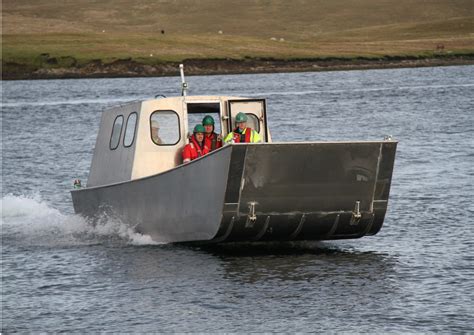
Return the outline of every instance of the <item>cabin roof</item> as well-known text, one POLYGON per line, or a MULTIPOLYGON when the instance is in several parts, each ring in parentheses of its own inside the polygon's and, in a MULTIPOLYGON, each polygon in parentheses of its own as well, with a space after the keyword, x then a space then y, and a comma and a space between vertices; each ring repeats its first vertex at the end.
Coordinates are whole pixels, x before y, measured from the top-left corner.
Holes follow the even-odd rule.
POLYGON ((168 102, 172 104, 179 102, 202 102, 213 101, 230 100, 234 100, 249 99, 246 97, 218 95, 201 95, 191 96, 187 96, 180 96, 164 97, 160 97, 152 99, 141 100, 131 101, 126 103, 113 106, 106 109, 109 110, 118 107, 128 106, 133 104, 140 103, 156 102, 157 101, 164 102, 168 102))
MULTIPOLYGON (((214 100, 219 100, 224 99, 222 100, 243 99, 248 99, 244 97, 217 95, 199 95, 193 96, 189 95, 187 96, 180 96, 172 97, 160 98, 159 100, 168 100, 189 101, 193 101, 214 100)), ((158 100, 156 99, 150 99, 153 100, 158 100)))

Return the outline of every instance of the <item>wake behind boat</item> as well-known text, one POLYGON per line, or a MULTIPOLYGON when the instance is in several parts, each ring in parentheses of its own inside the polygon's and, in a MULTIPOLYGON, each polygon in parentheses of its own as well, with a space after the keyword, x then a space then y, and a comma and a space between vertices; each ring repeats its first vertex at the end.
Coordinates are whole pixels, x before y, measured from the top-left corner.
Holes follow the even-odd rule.
POLYGON ((157 241, 170 242, 196 241, 213 243, 235 241, 322 240, 353 238, 376 234, 382 226, 386 213, 397 143, 390 138, 380 141, 273 143, 267 123, 266 99, 223 96, 186 96, 186 87, 183 75, 183 96, 154 99, 110 108, 103 113, 86 188, 71 191, 75 212, 88 217, 96 217, 104 213, 114 216, 157 241), (235 143, 226 145, 184 165, 181 154, 189 139, 189 130, 206 115, 211 115, 216 120, 215 129, 225 137, 236 128, 236 114, 245 114, 250 127, 258 133, 262 143, 235 143))

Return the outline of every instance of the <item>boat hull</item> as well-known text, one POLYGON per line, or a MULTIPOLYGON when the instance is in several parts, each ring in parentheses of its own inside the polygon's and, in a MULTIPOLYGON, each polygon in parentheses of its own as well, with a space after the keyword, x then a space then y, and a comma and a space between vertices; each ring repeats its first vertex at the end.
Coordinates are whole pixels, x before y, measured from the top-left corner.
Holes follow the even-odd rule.
POLYGON ((235 144, 227 146, 190 163, 157 175, 121 183, 72 191, 75 212, 90 217, 97 217, 105 213, 135 227, 139 232, 150 235, 155 241, 174 242, 198 241, 214 243, 236 241, 281 240, 316 240, 354 238, 376 234, 382 226, 386 212, 397 143, 392 141, 376 142, 292 143, 235 144))

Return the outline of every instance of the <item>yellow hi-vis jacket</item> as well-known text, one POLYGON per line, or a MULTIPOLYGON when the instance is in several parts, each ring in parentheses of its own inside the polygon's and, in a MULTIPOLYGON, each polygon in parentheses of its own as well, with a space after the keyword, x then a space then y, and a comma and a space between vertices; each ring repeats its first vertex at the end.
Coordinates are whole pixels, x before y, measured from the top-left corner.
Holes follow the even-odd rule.
POLYGON ((247 140, 248 136, 247 132, 250 131, 250 141, 244 141, 247 143, 256 143, 261 142, 261 140, 260 135, 253 129, 246 127, 241 134, 236 132, 231 132, 225 137, 224 142, 229 143, 245 143, 241 141, 241 135, 244 135, 247 140))

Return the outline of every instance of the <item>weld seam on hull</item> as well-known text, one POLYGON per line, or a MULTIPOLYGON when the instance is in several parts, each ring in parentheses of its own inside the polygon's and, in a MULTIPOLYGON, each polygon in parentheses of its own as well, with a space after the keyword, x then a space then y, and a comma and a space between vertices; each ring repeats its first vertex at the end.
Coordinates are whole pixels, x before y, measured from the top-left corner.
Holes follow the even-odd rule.
POLYGON ((383 142, 380 145, 379 153, 377 161, 375 176, 374 187, 372 195, 372 201, 370 205, 370 211, 373 212, 374 208, 374 201, 377 188, 377 184, 379 175, 380 165, 382 157, 383 142))
POLYGON ((336 217, 332 226, 330 230, 323 238, 327 238, 332 237, 334 233, 337 229, 339 223, 340 217, 340 212, 336 217))
POLYGON ((306 216, 304 213, 301 217, 300 221, 296 229, 290 234, 289 239, 290 240, 292 240, 296 238, 297 236, 301 231, 305 221, 306 221, 306 216))
POLYGON ((371 218, 363 232, 360 236, 361 237, 365 236, 369 232, 373 225, 375 218, 375 213, 372 213, 371 218))
POLYGON ((266 232, 268 228, 270 220, 270 216, 267 216, 265 220, 264 226, 263 227, 259 232, 252 240, 256 241, 261 239, 266 232))
POLYGON ((238 199, 239 209, 238 207, 237 211, 240 212, 240 205, 242 194, 243 189, 245 185, 245 172, 247 157, 247 147, 248 149, 247 145, 245 148, 243 161, 241 179, 240 177, 240 182, 238 195, 238 199))
POLYGON ((225 233, 220 237, 215 238, 210 241, 213 242, 218 243, 226 240, 230 235, 232 231, 234 224, 235 217, 233 215, 225 233))

